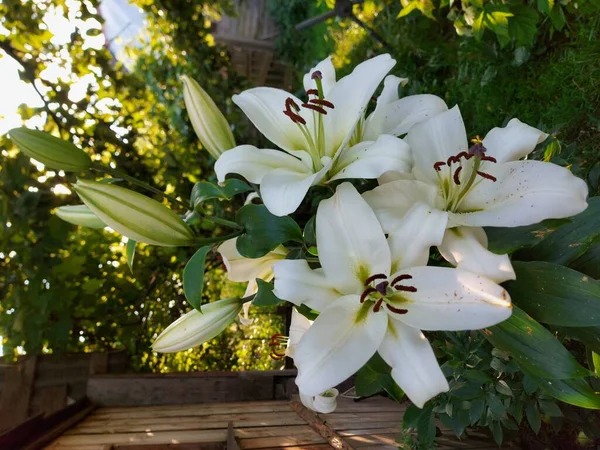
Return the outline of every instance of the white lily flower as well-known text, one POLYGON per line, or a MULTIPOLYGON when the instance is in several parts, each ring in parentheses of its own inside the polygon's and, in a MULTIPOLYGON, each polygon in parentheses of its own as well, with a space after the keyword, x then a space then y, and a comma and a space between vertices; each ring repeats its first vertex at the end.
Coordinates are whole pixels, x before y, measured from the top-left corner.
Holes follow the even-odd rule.
POLYGON ((391 375, 415 405, 422 407, 431 397, 448 390, 448 384, 436 360, 432 348, 420 330, 460 330, 484 328, 505 320, 511 313, 510 299, 503 288, 486 278, 463 270, 438 267, 422 267, 427 263, 430 247, 441 243, 446 226, 445 214, 420 203, 410 210, 397 230, 386 239, 378 219, 365 201, 350 183, 341 184, 333 197, 319 204, 316 221, 317 244, 322 268, 313 271, 305 260, 285 260, 274 264, 276 295, 297 305, 304 304, 321 313, 297 345, 293 356, 299 372, 296 382, 303 394, 315 396, 340 383, 359 369, 377 352, 392 368, 391 375))
POLYGON ((584 181, 576 177, 568 170, 554 164, 537 161, 518 160, 531 152, 537 144, 546 139, 547 134, 513 118, 506 127, 492 129, 482 142, 469 148, 464 124, 458 106, 411 127, 405 139, 414 153, 415 162, 413 171, 414 179, 401 179, 384 184, 364 194, 364 198, 374 210, 386 233, 394 232, 403 221, 403 217, 416 201, 424 202, 435 208, 447 220, 448 228, 443 243, 438 247, 443 256, 452 264, 486 276, 498 282, 514 279, 515 275, 507 255, 496 255, 487 250, 487 239, 481 226, 510 227, 529 225, 551 218, 563 218, 578 214, 587 208, 587 187, 584 181))
POLYGON ((239 298, 229 298, 203 305, 202 312, 195 310, 195 309, 185 314, 167 327, 158 337, 152 345, 152 349, 157 352, 166 353, 176 352, 188 349, 202 344, 212 339, 223 331, 227 326, 233 322, 243 306, 239 298))
POLYGON ((219 182, 223 182, 227 174, 236 173, 261 186, 261 196, 265 205, 272 214, 282 216, 292 213, 297 209, 311 186, 345 178, 376 178, 386 171, 408 172, 411 168, 412 158, 407 143, 391 135, 373 135, 371 140, 359 142, 353 139, 356 145, 349 146, 357 125, 361 121, 368 103, 379 84, 396 62, 386 53, 359 64, 350 75, 336 81, 334 68, 330 58, 321 62, 304 77, 304 86, 308 98, 305 102, 282 90, 264 87, 251 89, 233 97, 233 101, 237 104, 265 137, 283 150, 259 149, 250 145, 241 145, 223 153, 216 162, 215 169, 219 182))
MULTIPOLYGON (((238 238, 234 238, 224 242, 219 246, 218 250, 226 267, 229 280, 236 282, 248 282, 244 297, 247 297, 258 292, 257 278, 268 282, 272 280, 274 275, 272 268, 274 263, 285 258, 289 252, 286 248, 281 245, 260 258, 253 259, 242 256, 237 250, 236 243, 238 238)), ((251 321, 248 316, 249 308, 252 303, 248 302, 243 305, 243 315, 240 322, 244 325, 248 325, 251 321)))

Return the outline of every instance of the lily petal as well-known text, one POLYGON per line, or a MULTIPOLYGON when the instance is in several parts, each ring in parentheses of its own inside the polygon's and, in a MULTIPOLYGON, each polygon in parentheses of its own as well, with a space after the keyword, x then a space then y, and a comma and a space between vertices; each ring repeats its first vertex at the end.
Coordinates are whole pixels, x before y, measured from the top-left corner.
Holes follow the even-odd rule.
POLYGON ((291 323, 289 329, 289 337, 287 346, 286 351, 286 356, 293 358, 294 356, 296 347, 304 335, 312 325, 313 321, 310 320, 293 308, 292 311, 291 323))
POLYGON ((444 236, 448 218, 447 213, 433 208, 423 203, 417 203, 409 210, 399 226, 388 238, 388 242, 392 257, 392 272, 405 268, 426 265, 429 258, 430 247, 440 245, 444 236))
POLYGON ((392 277, 404 274, 412 275, 412 279, 406 282, 418 290, 414 292, 398 291, 397 302, 392 301, 392 306, 409 311, 404 314, 391 313, 394 317, 412 327, 427 330, 443 330, 450 331, 479 329, 491 326, 506 320, 511 314, 512 307, 508 293, 499 285, 482 276, 458 269, 435 267, 416 267, 403 270, 392 277))
POLYGON ((384 86, 381 93, 377 99, 375 111, 381 110, 385 106, 399 99, 398 90, 400 85, 404 86, 408 83, 409 79, 407 78, 402 78, 392 75, 387 75, 384 80, 384 86))
POLYGON ((358 295, 353 295, 340 298, 320 314, 311 327, 305 334, 296 348, 294 361, 298 369, 298 375, 296 381, 300 391, 307 395, 315 396, 335 386, 353 374, 365 364, 373 355, 382 342, 387 326, 388 317, 385 313, 373 313, 360 304, 358 295))
POLYGON ((434 95, 428 94, 420 94, 408 96, 377 108, 367 119, 365 125, 365 131, 363 139, 368 140, 372 140, 382 133, 399 136, 405 134, 416 124, 434 116, 440 113, 448 110, 446 103, 440 98, 434 95))
POLYGON ((362 142, 348 149, 343 150, 333 166, 332 171, 335 175, 330 178, 330 181, 341 179, 356 178, 373 179, 378 177, 388 171, 394 171, 406 173, 410 172, 412 164, 412 155, 409 146, 402 140, 390 135, 382 135, 374 142, 362 142))
POLYGON ((404 216, 415 203, 421 202, 433 207, 441 206, 441 199, 436 188, 433 185, 414 180, 399 180, 384 184, 370 191, 363 193, 363 197, 375 213, 385 233, 390 233, 395 231, 402 225, 404 216))
POLYGON ((588 189, 586 183, 566 169, 551 163, 536 161, 515 161, 501 164, 486 164, 482 170, 497 179, 497 181, 483 180, 466 195, 459 207, 459 213, 450 215, 450 225, 514 227, 534 224, 546 219, 570 217, 586 210, 588 189))
POLYGON ((459 108, 456 106, 449 110, 438 114, 427 120, 418 123, 412 127, 405 138, 413 153, 415 161, 414 173, 417 179, 438 184, 437 173, 433 167, 436 162, 445 161, 451 156, 468 149, 467 135, 462 117, 459 108))
POLYGON ((219 182, 223 182, 227 174, 232 173, 240 174, 250 182, 260 184, 264 176, 276 169, 283 168, 293 172, 309 174, 313 171, 301 160, 282 151, 269 149, 259 149, 250 145, 241 145, 223 153, 215 163, 215 172, 219 182))
POLYGON ((364 291, 364 281, 370 276, 376 274, 389 274, 391 259, 388 245, 380 225, 373 211, 350 183, 342 183, 332 198, 322 201, 319 205, 316 218, 316 230, 319 259, 327 279, 341 292, 345 294, 355 294, 364 291))
POLYGON ((443 257, 454 266, 460 269, 466 270, 486 277, 497 283, 501 283, 508 280, 513 280, 517 278, 507 254, 500 255, 490 252, 487 248, 487 237, 483 228, 475 227, 457 227, 446 230, 443 241, 438 247, 438 249, 443 257))
POLYGON ((389 320, 386 334, 378 350, 379 354, 392 368, 391 374, 394 380, 417 407, 422 408, 426 402, 440 393, 449 391, 448 383, 440 368, 431 346, 427 339, 419 329, 413 328, 395 320, 389 320))
POLYGON ((238 282, 242 282, 246 281, 253 282, 258 278, 268 281, 273 278, 273 272, 272 268, 274 263, 285 258, 288 253, 286 247, 280 246, 260 258, 253 259, 244 257, 237 251, 236 245, 237 237, 224 242, 219 246, 218 250, 226 267, 229 280, 238 282))
POLYGON ((501 128, 497 127, 488 132, 482 142, 486 150, 486 154, 495 158, 498 163, 518 160, 526 156, 533 151, 536 145, 544 141, 549 135, 516 119, 510 120, 506 127, 501 128))
POLYGON ((283 260, 274 264, 273 269, 275 274, 274 293, 278 298, 288 301, 298 306, 304 304, 317 311, 322 311, 326 309, 336 300, 343 295, 334 288, 323 274, 322 270, 311 270, 306 260, 283 260))
POLYGON ((329 56, 314 67, 307 73, 303 76, 303 84, 305 91, 312 89, 317 89, 317 86, 315 82, 311 77, 315 71, 320 71, 322 76, 321 81, 324 95, 326 98, 336 82, 336 75, 331 56, 329 56))
POLYGON ((293 213, 300 205, 307 193, 310 187, 319 183, 324 177, 331 166, 331 161, 316 173, 308 172, 303 172, 283 168, 273 170, 266 174, 262 180, 260 190, 263 202, 269 211, 276 216, 284 216, 293 213))
POLYGON ((396 63, 387 53, 370 59, 356 66, 352 73, 337 82, 326 97, 334 106, 323 119, 325 134, 327 156, 334 158, 338 150, 344 147, 350 139, 357 123, 362 116, 374 92, 385 76, 396 63))

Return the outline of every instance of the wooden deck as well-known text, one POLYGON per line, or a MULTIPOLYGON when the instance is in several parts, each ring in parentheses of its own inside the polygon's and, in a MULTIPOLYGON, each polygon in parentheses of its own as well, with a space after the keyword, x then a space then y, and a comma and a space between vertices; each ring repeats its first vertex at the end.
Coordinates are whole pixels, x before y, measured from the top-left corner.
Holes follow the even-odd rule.
MULTIPOLYGON (((356 402, 342 397, 335 412, 327 415, 317 415, 304 408, 295 400, 287 401, 237 402, 216 404, 99 408, 45 448, 56 450, 79 450, 154 449, 179 448, 187 450, 198 449, 224 449, 228 433, 228 424, 232 422, 235 436, 241 449, 323 450, 333 448, 340 450, 390 450, 398 448, 396 440, 401 434, 401 421, 405 407, 385 398, 377 397, 356 402)), ((449 433, 438 438, 438 449, 498 449, 489 438, 483 435, 460 441, 449 433)))

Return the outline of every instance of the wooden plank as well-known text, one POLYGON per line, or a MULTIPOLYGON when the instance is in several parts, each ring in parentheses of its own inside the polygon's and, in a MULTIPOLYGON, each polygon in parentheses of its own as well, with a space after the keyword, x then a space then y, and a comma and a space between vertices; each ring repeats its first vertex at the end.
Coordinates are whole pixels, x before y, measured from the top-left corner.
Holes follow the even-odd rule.
POLYGON ((266 406, 285 406, 288 411, 292 411, 289 407, 289 401, 283 400, 267 400, 265 401, 256 401, 248 402, 244 401, 240 402, 226 402, 209 404, 203 403, 176 405, 123 406, 107 407, 102 407, 97 409, 97 413, 131 412, 140 411, 152 411, 156 412, 184 410, 205 409, 216 409, 231 410, 231 408, 244 408, 251 412, 253 407, 257 406, 261 407, 266 406))
POLYGON ((280 448, 283 447, 298 446, 304 449, 307 448, 306 445, 315 444, 322 444, 326 442, 322 437, 315 433, 313 436, 300 437, 286 436, 244 439, 240 443, 242 450, 253 449, 260 449, 272 447, 280 448))
POLYGON ((356 436, 348 436, 344 437, 344 440, 350 443, 353 447, 357 448, 361 448, 366 446, 381 445, 396 445, 396 439, 400 437, 400 433, 394 432, 396 433, 389 433, 375 434, 356 436))
POLYGON ((308 423, 308 425, 333 447, 339 450, 353 450, 353 447, 346 442, 314 412, 310 410, 294 399, 290 404, 291 408, 303 419, 308 423))
POLYGON ((236 427, 235 433, 238 438, 243 439, 263 437, 267 437, 286 436, 290 435, 295 437, 306 436, 312 436, 316 432, 309 426, 305 424, 301 425, 297 425, 284 427, 254 427, 239 429, 236 427))
POLYGON ((67 384, 56 386, 50 386, 36 389, 34 393, 34 397, 31 402, 31 407, 30 411, 32 414, 41 413, 48 415, 59 411, 67 406, 67 384))
POLYGON ((148 377, 141 375, 137 377, 106 376, 98 377, 91 377, 88 381, 88 397, 95 403, 101 406, 154 405, 175 405, 195 403, 266 400, 273 399, 274 393, 274 378, 262 376, 258 377, 245 376, 203 377, 190 377, 183 375, 176 377, 148 377))
POLYGON ((356 429, 340 431, 336 430, 340 436, 344 437, 347 436, 362 436, 367 435, 384 433, 385 434, 396 433, 401 434, 401 429, 399 425, 395 427, 378 428, 356 429))
POLYGON ((322 416, 329 425, 334 428, 344 428, 348 429, 350 424, 359 424, 375 422, 392 422, 401 423, 402 418, 402 414, 397 412, 368 412, 360 413, 354 412, 352 413, 334 413, 322 416))
POLYGON ((248 415, 237 414, 201 417, 175 417, 169 418, 141 419, 93 420, 89 419, 68 431, 66 434, 122 433, 129 432, 181 430, 220 429, 225 429, 231 420, 236 428, 267 426, 287 427, 293 425, 302 425, 306 423, 294 413, 287 413, 278 412, 272 413, 246 414, 248 415))
POLYGON ((90 357, 89 366, 89 375, 105 374, 108 372, 109 360, 109 353, 92 353, 90 357))
POLYGON ((357 401, 346 398, 338 398, 337 407, 335 413, 348 412, 362 412, 366 411, 381 412, 397 412, 401 413, 405 411, 408 405, 403 403, 401 404, 383 397, 376 397, 357 401))
POLYGON ((2 395, 0 398, 0 431, 9 429, 26 420, 29 415, 29 406, 30 400, 33 390, 33 384, 36 370, 37 356, 27 356, 20 361, 20 363, 11 367, 6 371, 3 386, 2 395))
POLYGON ((151 432, 110 434, 108 435, 100 434, 78 435, 63 435, 54 442, 58 445, 69 446, 91 445, 104 444, 167 444, 190 443, 215 442, 225 442, 227 438, 227 429, 221 430, 177 431, 151 432))
MULTIPOLYGON (((331 445, 327 444, 309 444, 311 445, 293 446, 289 446, 285 447, 285 450, 330 450, 332 449, 331 445)), ((283 448, 281 447, 270 447, 266 448, 262 448, 261 450, 280 450, 283 448)))
POLYGON ((109 444, 84 445, 79 445, 73 446, 69 445, 65 446, 66 445, 61 445, 55 442, 54 442, 43 448, 46 450, 114 450, 113 446, 109 444))
POLYGON ((340 434, 344 431, 352 431, 367 428, 373 430, 383 428, 390 428, 401 429, 401 423, 397 420, 392 421, 386 421, 367 423, 351 422, 353 423, 344 423, 340 426, 333 426, 333 424, 329 422, 326 422, 340 434))

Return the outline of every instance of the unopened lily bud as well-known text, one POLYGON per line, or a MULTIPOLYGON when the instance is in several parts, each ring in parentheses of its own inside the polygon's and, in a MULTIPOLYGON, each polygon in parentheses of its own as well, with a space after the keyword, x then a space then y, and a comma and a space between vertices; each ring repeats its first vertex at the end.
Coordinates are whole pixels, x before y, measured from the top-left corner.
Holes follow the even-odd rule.
POLYGON ((195 239, 193 232, 185 222, 178 215, 161 203, 143 195, 125 188, 115 185, 86 180, 79 180, 73 187, 81 199, 99 219, 119 233, 138 242, 161 246, 185 246, 193 244, 195 239))
POLYGON ((62 206, 57 209, 56 215, 63 220, 72 224, 90 228, 103 228, 107 225, 101 220, 85 205, 71 205, 69 206, 62 206))
POLYGON ((199 139, 208 152, 216 159, 225 151, 235 147, 235 141, 228 122, 209 95, 200 86, 197 82, 186 76, 182 77, 184 88, 184 98, 187 111, 194 129, 199 139))
POLYGON ((91 159, 88 154, 73 144, 53 136, 45 132, 37 130, 33 130, 22 127, 10 130, 10 137, 24 154, 38 161, 48 168, 70 172, 79 172, 88 169, 92 163, 91 159))
POLYGON ((242 309, 242 301, 238 298, 229 298, 210 303, 202 307, 202 312, 195 310, 190 311, 168 326, 159 336, 152 345, 152 349, 157 352, 166 353, 176 352, 188 349, 192 347, 200 345, 212 339, 222 332, 227 326, 231 324, 242 309))

